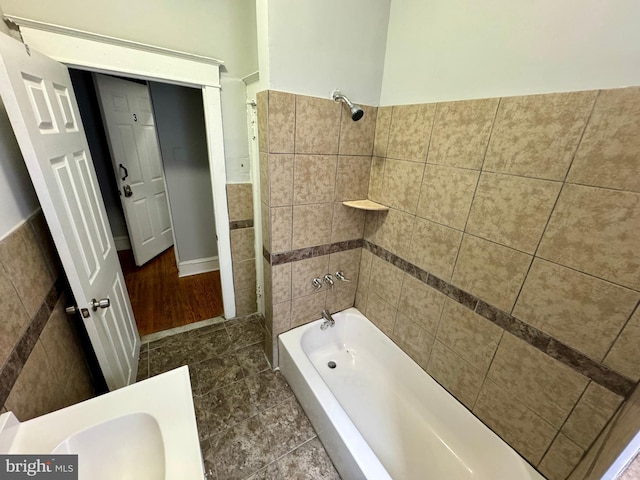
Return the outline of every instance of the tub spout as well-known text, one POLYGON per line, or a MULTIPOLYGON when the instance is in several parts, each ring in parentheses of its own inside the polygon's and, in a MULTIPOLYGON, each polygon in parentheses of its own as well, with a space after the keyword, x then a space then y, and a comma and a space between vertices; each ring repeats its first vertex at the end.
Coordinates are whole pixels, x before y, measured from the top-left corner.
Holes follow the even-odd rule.
POLYGON ((325 320, 321 325, 321 329, 324 330, 330 326, 331 327, 335 326, 335 321, 330 313, 326 308, 322 312, 322 316, 325 320))

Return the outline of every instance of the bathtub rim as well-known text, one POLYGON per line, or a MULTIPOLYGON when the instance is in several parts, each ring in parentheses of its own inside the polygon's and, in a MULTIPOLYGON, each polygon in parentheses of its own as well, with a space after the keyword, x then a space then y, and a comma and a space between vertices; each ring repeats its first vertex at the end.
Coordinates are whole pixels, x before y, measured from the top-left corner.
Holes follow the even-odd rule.
MULTIPOLYGON (((302 349, 302 336, 311 328, 320 328, 323 319, 319 319, 278 335, 280 369, 303 407, 336 468, 341 476, 346 479, 359 478, 366 479, 393 480, 369 445, 302 349), (349 452, 349 457, 345 458, 336 441, 342 442, 342 447, 349 452), (317 400, 317 405, 310 405, 309 394, 317 400), (314 382, 306 381, 313 377, 314 382), (327 431, 328 426, 334 431, 327 431), (321 411, 313 411, 319 407, 321 411), (303 360, 298 362, 296 358, 303 360), (315 418, 322 416, 326 418, 315 418)), ((352 307, 333 315, 348 314, 352 310, 362 315, 356 308, 352 307)))
MULTIPOLYGON (((393 479, 324 380, 304 350, 302 337, 313 328, 319 329, 324 319, 320 319, 298 326, 277 336, 281 357, 286 362, 281 362, 282 372, 289 381, 288 374, 297 373, 301 378, 303 385, 296 381, 290 385, 306 412, 307 408, 297 390, 306 387, 315 398, 326 399, 326 403, 319 401, 318 403, 329 423, 335 430, 364 476, 346 475, 342 478, 387 479, 393 479), (298 362, 291 356, 291 352, 297 355, 298 362), (290 372, 291 363, 297 371, 290 372), (342 421, 338 425, 333 419, 342 421), (308 382, 309 377, 315 382, 308 382), (355 440, 355 444, 348 443, 355 440), (370 466, 375 465, 375 470, 370 466)), ((383 337, 385 341, 400 351, 403 356, 420 370, 421 374, 425 375, 455 403, 464 409, 479 424, 492 435, 518 458, 529 480, 542 480, 546 478, 527 461, 523 456, 504 440, 422 368, 387 335, 381 330, 364 314, 354 306, 333 314, 337 323, 345 320, 351 315, 361 317, 383 337)), ((316 424, 311 421, 327 451, 331 454, 330 445, 326 444, 316 424)), ((330 455, 340 474, 343 475, 334 457, 330 455)))

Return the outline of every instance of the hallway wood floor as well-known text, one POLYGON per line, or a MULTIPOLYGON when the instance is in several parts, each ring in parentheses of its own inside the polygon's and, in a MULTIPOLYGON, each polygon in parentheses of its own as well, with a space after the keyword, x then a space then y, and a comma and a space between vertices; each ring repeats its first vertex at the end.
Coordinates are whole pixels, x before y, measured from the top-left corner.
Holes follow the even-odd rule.
POLYGON ((171 247, 141 267, 136 267, 132 250, 124 250, 118 252, 139 333, 142 336, 212 318, 221 316, 223 312, 221 285, 219 271, 210 272, 179 278, 173 247, 171 247))

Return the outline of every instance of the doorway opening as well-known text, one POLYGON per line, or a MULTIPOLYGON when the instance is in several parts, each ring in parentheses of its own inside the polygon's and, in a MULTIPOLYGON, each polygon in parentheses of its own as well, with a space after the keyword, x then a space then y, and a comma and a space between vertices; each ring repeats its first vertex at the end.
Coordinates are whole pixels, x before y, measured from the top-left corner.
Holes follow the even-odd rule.
MULTIPOLYGON (((99 183, 116 244, 139 334, 143 336, 221 316, 223 307, 209 166, 201 91, 197 89, 124 77, 99 76, 88 71, 70 68, 70 73, 99 183), (109 120, 105 105, 105 88, 96 87, 96 82, 112 82, 123 91, 120 102, 134 104, 139 99, 125 95, 148 91, 152 131, 132 121, 106 125, 109 120), (151 186, 151 202, 144 201, 144 176, 149 180, 154 176, 160 185, 151 186), (154 229, 166 237, 156 246, 152 245, 154 229), (154 145, 141 145, 142 152, 135 147, 136 140, 148 144, 154 141, 158 152, 153 152, 154 145), (155 198, 167 199, 156 206, 152 203, 155 198), (157 156, 158 168, 153 168, 153 154, 157 156), (146 218, 141 211, 156 222, 145 222, 146 218)), ((136 122, 143 120, 139 114, 127 113, 127 117, 136 115, 136 122)))
POLYGON ((173 248, 169 248, 141 267, 135 265, 132 250, 120 250, 118 255, 124 275, 139 333, 141 337, 221 316, 223 312, 219 271, 215 271, 182 277, 179 277, 173 248))
POLYGON ((4 16, 19 25, 22 42, 7 38, 3 40, 2 94, 24 158, 57 248, 74 297, 106 381, 111 390, 134 382, 141 343, 125 283, 93 164, 87 161, 90 154, 67 67, 114 75, 124 75, 144 80, 157 81, 196 88, 201 92, 204 111, 207 147, 210 168, 225 318, 236 318, 231 250, 229 215, 227 207, 225 153, 223 139, 220 75, 221 60, 101 35, 23 18, 4 16))

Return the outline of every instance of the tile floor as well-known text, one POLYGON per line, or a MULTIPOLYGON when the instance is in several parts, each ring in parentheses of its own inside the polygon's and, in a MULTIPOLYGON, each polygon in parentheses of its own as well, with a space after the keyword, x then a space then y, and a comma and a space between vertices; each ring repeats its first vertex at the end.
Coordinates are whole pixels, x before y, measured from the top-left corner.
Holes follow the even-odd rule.
POLYGON ((308 419, 283 376, 270 370, 263 351, 264 331, 256 314, 240 319, 223 322, 167 337, 142 345, 138 381, 185 364, 189 365, 200 440, 208 479, 223 480, 243 479, 304 480, 340 479, 308 419))

